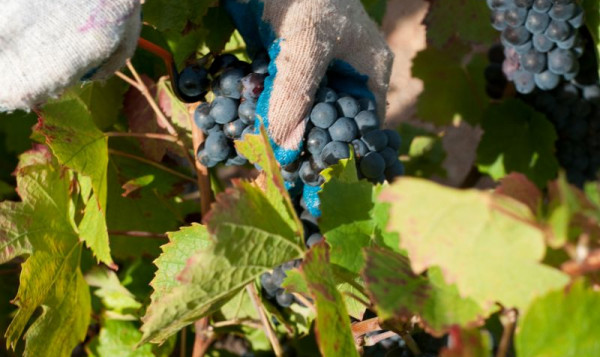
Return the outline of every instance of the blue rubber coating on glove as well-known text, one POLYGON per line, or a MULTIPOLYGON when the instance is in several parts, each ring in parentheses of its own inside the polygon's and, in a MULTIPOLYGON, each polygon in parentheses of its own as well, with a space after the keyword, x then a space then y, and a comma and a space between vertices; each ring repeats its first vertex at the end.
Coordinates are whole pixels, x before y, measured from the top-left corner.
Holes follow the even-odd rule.
POLYGON ((306 207, 310 214, 317 218, 321 217, 320 202, 318 194, 321 190, 321 186, 313 186, 305 185, 303 191, 303 196, 306 207))
POLYGON ((284 181, 284 185, 287 191, 288 191, 291 198, 295 198, 296 197, 303 192, 303 186, 304 186, 303 182, 299 179, 294 183, 288 182, 289 181, 284 181))

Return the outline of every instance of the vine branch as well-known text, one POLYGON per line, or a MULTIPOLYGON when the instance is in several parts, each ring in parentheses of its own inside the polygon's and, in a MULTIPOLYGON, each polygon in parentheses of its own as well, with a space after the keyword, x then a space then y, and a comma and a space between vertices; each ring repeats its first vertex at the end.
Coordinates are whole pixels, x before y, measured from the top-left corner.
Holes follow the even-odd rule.
POLYGON ((259 298, 256 289, 253 284, 255 283, 250 283, 245 287, 248 293, 254 306, 258 313, 264 329, 264 331, 268 338, 273 348, 274 352, 277 357, 283 356, 283 351, 281 346, 267 316, 266 315, 259 298))

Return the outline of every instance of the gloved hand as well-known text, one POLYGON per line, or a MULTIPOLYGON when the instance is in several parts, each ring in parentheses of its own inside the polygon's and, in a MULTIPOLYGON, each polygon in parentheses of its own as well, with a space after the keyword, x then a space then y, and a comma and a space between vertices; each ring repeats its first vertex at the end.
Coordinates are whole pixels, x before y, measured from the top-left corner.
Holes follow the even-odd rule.
POLYGON ((126 59, 133 55, 141 27, 140 8, 140 0, 59 0, 43 1, 21 0, 4 0, 0 10, 0 80, 3 90, 0 90, 0 111, 11 111, 17 109, 28 109, 43 102, 50 97, 58 95, 67 87, 82 79, 102 79, 111 75, 124 64, 126 59))
POLYGON ((262 118, 272 142, 276 158, 282 165, 289 164, 299 157, 307 117, 319 85, 330 65, 339 73, 343 73, 344 80, 328 84, 337 90, 359 97, 367 97, 375 100, 379 117, 383 119, 385 114, 386 98, 393 56, 375 23, 370 19, 359 0, 224 0, 225 7, 232 17, 237 28, 246 42, 250 55, 261 49, 267 49, 271 60, 263 94, 258 99, 256 114, 262 118))

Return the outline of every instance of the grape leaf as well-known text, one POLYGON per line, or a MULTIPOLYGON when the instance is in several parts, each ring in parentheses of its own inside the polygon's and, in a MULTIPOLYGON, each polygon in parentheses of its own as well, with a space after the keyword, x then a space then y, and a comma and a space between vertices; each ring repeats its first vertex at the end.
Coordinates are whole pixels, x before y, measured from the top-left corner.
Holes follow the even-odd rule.
POLYGON ((500 185, 495 190, 496 193, 510 197, 527 205, 533 214, 537 214, 541 204, 542 194, 538 187, 528 180, 526 176, 520 173, 515 172, 506 176, 500 180, 500 185))
POLYGON ((315 331, 320 351, 323 356, 358 356, 348 321, 348 315, 342 297, 336 288, 329 262, 329 249, 326 243, 320 242, 308 251, 300 269, 306 281, 309 290, 315 302, 315 306, 317 311, 315 331))
POLYGON ((498 36, 497 31, 490 26, 490 11, 484 1, 436 1, 430 3, 430 8, 427 16, 425 20, 427 27, 427 37, 428 43, 438 48, 442 48, 449 43, 459 40, 468 43, 488 45, 496 40, 498 36))
POLYGON ((364 262, 360 249, 370 245, 375 231, 375 221, 373 217, 374 207, 374 186, 365 180, 359 181, 357 177, 356 161, 352 158, 347 160, 342 160, 337 164, 325 170, 322 174, 327 180, 320 193, 322 216, 319 221, 319 226, 328 243, 331 247, 331 262, 340 266, 354 273, 358 273, 364 262), (350 191, 353 195, 347 195, 350 191))
POLYGON ((600 294, 591 288, 587 288, 581 279, 565 290, 553 291, 535 300, 525 315, 520 318, 515 340, 517 355, 521 357, 536 356, 561 356, 595 356, 600 355, 600 345, 597 337, 599 333, 600 319, 600 294))
POLYGON ((225 45, 231 37, 235 29, 230 17, 226 10, 222 7, 208 8, 207 13, 203 19, 203 28, 206 29, 209 35, 205 40, 205 44, 212 53, 219 53, 224 49, 225 45))
POLYGON ((545 256, 544 234, 527 207, 521 203, 505 196, 472 190, 463 191, 444 187, 421 179, 401 178, 382 192, 380 199, 391 204, 391 216, 389 222, 389 229, 400 233, 400 243, 402 248, 406 249, 414 272, 419 274, 432 266, 439 266, 448 285, 455 283, 461 296, 472 298, 482 309, 487 309, 497 301, 507 307, 526 308, 536 297, 549 291, 564 286, 568 281, 568 277, 559 271, 538 262, 545 256))
POLYGON ((119 317, 125 319, 129 318, 134 319, 136 318, 130 314, 135 314, 143 305, 134 298, 136 297, 124 287, 119 280, 116 274, 112 271, 98 267, 95 267, 85 275, 85 279, 89 286, 98 288, 95 293, 102 301, 103 305, 112 313, 116 313, 120 315, 119 317))
POLYGON ((557 137, 553 126, 542 114, 535 112, 532 108, 518 100, 514 99, 498 104, 494 104, 489 107, 485 114, 481 124, 484 131, 477 153, 477 164, 480 171, 488 174, 493 178, 497 180, 514 171, 523 173, 539 187, 543 187, 547 181, 557 176, 558 163, 554 155, 554 143, 557 137))
POLYGON ((431 333, 442 336, 452 325, 473 326, 483 322, 483 311, 472 299, 461 297, 456 288, 445 283, 440 270, 436 268, 429 269, 427 278, 416 274, 411 270, 408 259, 402 255, 382 248, 364 248, 366 263, 362 273, 372 301, 375 305, 379 318, 390 323, 400 325, 404 322, 410 321, 413 315, 419 315, 421 324, 431 333))
POLYGON ((188 21, 198 24, 206 12, 208 8, 214 4, 217 0, 185 0, 174 2, 167 0, 147 0, 142 9, 144 16, 144 20, 154 26, 161 31, 167 30, 182 31, 188 21))
POLYGON ((21 210, 12 211, 18 215, 6 216, 4 211, 0 220, 10 220, 13 228, 20 237, 26 237, 29 245, 29 257, 22 266, 19 289, 14 302, 19 308, 6 332, 7 343, 15 348, 27 325, 25 356, 70 356, 72 349, 85 338, 90 317, 91 309, 89 290, 79 268, 81 249, 73 217, 70 186, 74 174, 52 163, 39 164, 46 159, 44 151, 38 151, 24 155, 17 176, 19 191, 23 200, 21 210), (42 306, 42 314, 30 321, 36 310, 42 306))
POLYGON ((175 287, 180 285, 179 281, 174 278, 184 269, 189 258, 200 250, 208 247, 211 243, 205 226, 197 224, 187 227, 182 227, 179 231, 168 233, 169 238, 169 242, 161 247, 163 252, 155 262, 157 269, 155 276, 150 285, 155 289, 152 295, 152 301, 156 301, 169 292, 175 287))
POLYGON ((170 85, 172 85, 167 77, 162 77, 157 84, 157 101, 161 109, 170 120, 170 121, 178 132, 188 135, 182 135, 182 139, 187 141, 187 147, 192 147, 191 134, 191 128, 190 113, 188 112, 188 108, 185 103, 182 103, 175 95, 170 85))
POLYGON ((101 130, 106 130, 116 123, 123 105, 123 99, 127 86, 125 82, 115 76, 103 82, 97 81, 86 83, 79 87, 74 88, 65 95, 71 98, 76 98, 82 102, 87 108, 90 113, 95 124, 101 130))
POLYGON ((487 63, 487 58, 482 54, 473 54, 469 62, 465 65, 463 55, 468 54, 467 49, 461 48, 459 44, 455 44, 450 48, 442 50, 431 47, 418 53, 413 63, 413 75, 423 80, 424 84, 424 90, 418 99, 417 108, 419 118, 440 125, 449 124, 458 119, 466 121, 471 124, 478 124, 489 101, 485 92, 485 86, 482 82, 482 74, 487 63), (451 92, 447 88, 452 88, 451 92))
POLYGON ((124 321, 120 321, 112 319, 104 319, 98 337, 91 342, 89 347, 90 357, 101 357, 105 356, 118 357, 154 357, 151 344, 145 344, 136 349, 135 347, 141 336, 141 333, 132 322, 124 321))
POLYGON ((264 192, 258 184, 241 181, 234 181, 234 186, 216 197, 216 202, 205 219, 210 234, 215 243, 201 250, 188 259, 186 267, 177 277, 181 284, 151 303, 144 318, 142 342, 160 342, 183 327, 216 310, 238 293, 246 285, 268 270, 285 262, 299 258, 303 255, 304 245, 301 225, 293 209, 289 196, 285 190, 278 166, 263 128, 259 135, 247 135, 244 142, 236 143, 244 155, 263 168, 267 179, 263 181, 264 192))

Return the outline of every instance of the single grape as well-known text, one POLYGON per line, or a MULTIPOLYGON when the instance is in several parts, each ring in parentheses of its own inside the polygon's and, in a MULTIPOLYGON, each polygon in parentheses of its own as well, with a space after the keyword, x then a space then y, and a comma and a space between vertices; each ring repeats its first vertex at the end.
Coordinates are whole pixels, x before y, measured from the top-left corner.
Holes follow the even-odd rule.
POLYGON ((554 48, 554 42, 551 40, 545 35, 541 33, 539 34, 535 34, 533 37, 533 41, 532 39, 533 46, 537 51, 546 53, 554 48))
POLYGON ((512 0, 514 1, 514 5, 518 7, 529 8, 533 5, 534 0, 512 0))
POLYGON ((527 30, 534 34, 543 33, 549 25, 550 21, 550 17, 545 13, 541 13, 534 11, 529 11, 525 25, 527 30))
POLYGON ((255 130, 253 125, 248 125, 243 131, 241 135, 241 139, 243 140, 245 136, 245 135, 249 134, 251 135, 255 134, 255 130))
POLYGON ((247 125, 255 124, 254 123, 255 114, 256 108, 256 102, 249 100, 245 100, 239 105, 238 110, 238 115, 241 120, 247 125))
POLYGON ((208 155, 214 160, 219 161, 223 161, 229 156, 231 148, 230 147, 227 138, 223 132, 216 132, 208 135, 205 141, 205 150, 208 155))
POLYGON ((583 98, 598 106, 600 105, 600 86, 595 84, 593 85, 588 85, 584 87, 582 92, 583 98))
POLYGON ((332 139, 328 131, 319 127, 315 127, 310 130, 306 140, 306 145, 307 149, 311 154, 315 155, 319 155, 327 143, 329 143, 332 139))
POLYGON ((528 40, 528 41, 522 44, 514 46, 514 49, 517 54, 521 54, 525 53, 529 51, 533 48, 533 45, 532 40, 528 40))
POLYGON ((501 36, 504 41, 513 46, 522 45, 528 42, 531 37, 531 33, 523 26, 520 26, 515 28, 508 27, 503 31, 501 36))
POLYGON ((393 182, 395 178, 396 178, 403 175, 405 171, 404 166, 400 161, 396 161, 396 162, 392 164, 393 165, 385 169, 384 174, 388 182, 393 182))
POLYGON ((535 88, 535 84, 534 77, 533 73, 524 70, 520 70, 515 73, 514 80, 515 87, 518 92, 524 94, 528 94, 532 92, 535 88))
POLYGON ((197 127, 202 130, 205 134, 208 133, 208 130, 215 126, 215 120, 210 114, 210 105, 206 103, 203 103, 196 107, 194 114, 194 121, 197 127))
POLYGON ((217 56, 211 65, 208 71, 212 74, 218 73, 218 72, 227 68, 233 67, 239 60, 234 55, 230 54, 224 54, 217 56))
POLYGON ((389 167, 398 160, 398 156, 397 152, 388 146, 388 147, 384 148, 382 151, 378 152, 384 160, 385 164, 385 167, 389 167))
POLYGON ((575 3, 561 4, 556 3, 552 7, 549 12, 550 17, 555 20, 559 20, 563 21, 568 20, 572 18, 576 15, 577 11, 577 6, 575 3))
POLYGON ((389 129, 382 130, 386 135, 388 138, 388 142, 387 146, 391 148, 396 152, 400 151, 401 141, 401 137, 399 133, 397 131, 389 129))
POLYGON ((552 20, 545 31, 545 35, 551 40, 555 42, 565 41, 570 37, 573 32, 572 27, 568 23, 564 21, 552 20))
POLYGON ((197 159, 200 164, 206 167, 210 168, 215 166, 220 162, 216 160, 215 159, 214 161, 206 151, 203 146, 197 151, 197 159))
POLYGON ((503 9, 501 10, 508 8, 510 5, 510 1, 508 0, 486 0, 487 4, 490 9, 503 9))
POLYGON ((328 165, 332 165, 337 163, 340 159, 346 159, 350 157, 350 153, 349 149, 348 144, 343 142, 337 141, 332 141, 325 146, 322 151, 320 155, 323 162, 328 165))
POLYGON ((185 96, 192 97, 196 97, 205 94, 208 87, 210 83, 208 79, 208 75, 207 71, 203 68, 199 67, 186 67, 179 75, 178 82, 177 84, 179 89, 185 96))
POLYGON ((257 73, 251 73, 241 79, 241 93, 242 97, 248 100, 256 101, 264 89, 264 85, 265 75, 257 73))
POLYGON ((360 170, 363 175, 368 178, 375 179, 379 178, 384 172, 386 166, 383 157, 379 153, 375 152, 369 152, 365 157, 361 159, 360 164, 360 170))
POLYGON ((360 133, 363 135, 369 132, 378 128, 379 126, 379 120, 375 112, 371 111, 367 111, 363 110, 356 115, 354 119, 360 133))
POLYGON ((546 54, 533 50, 532 50, 524 54, 520 55, 520 63, 522 68, 527 71, 534 73, 540 73, 545 69, 546 65, 546 54))
POLYGON ((578 34, 575 32, 568 38, 564 41, 557 42, 556 44, 558 48, 570 50, 572 48, 573 48, 578 40, 578 34))
POLYGON ((534 80, 537 87, 543 90, 550 90, 556 88, 560 82, 560 76, 555 74, 548 70, 540 73, 536 73, 534 76, 534 80))
POLYGON ((567 50, 557 48, 549 52, 547 62, 548 60, 548 67, 553 73, 558 74, 565 74, 571 72, 575 68, 577 60, 572 52, 567 50))
POLYGON ((504 16, 505 21, 507 25, 512 27, 516 27, 520 26, 524 24, 527 18, 528 12, 526 8, 517 7, 513 7, 506 10, 504 16))
POLYGON ((235 99, 240 99, 241 95, 240 89, 241 81, 246 75, 246 74, 242 69, 238 68, 230 68, 225 70, 222 74, 219 79, 219 87, 221 91, 221 95, 229 97, 235 99))
POLYGON ((300 218, 302 221, 306 221, 311 223, 316 226, 318 226, 318 219, 314 216, 307 210, 303 210, 303 211, 300 216, 300 218))
POLYGON ((279 286, 274 283, 273 280, 271 273, 267 272, 265 272, 260 276, 261 285, 263 288, 267 293, 269 295, 273 296, 279 288, 279 286))
POLYGON ((299 171, 299 175, 301 180, 306 184, 310 186, 319 186, 323 183, 323 179, 318 172, 313 169, 309 161, 304 161, 301 165, 299 171))
POLYGON ((367 110, 370 111, 375 111, 376 109, 375 103, 372 99, 366 98, 361 98, 357 101, 359 102, 360 110, 363 111, 367 110))
POLYGON ((219 96, 215 98, 211 105, 210 115, 215 119, 216 123, 221 124, 225 124, 235 119, 237 115, 238 104, 236 100, 232 99, 233 98, 219 96))
POLYGON ((330 126, 328 130, 332 140, 337 141, 341 141, 349 143, 357 137, 358 133, 358 129, 356 124, 354 120, 346 117, 342 117, 337 119, 334 124, 330 126))
POLYGON ((374 130, 366 134, 361 138, 362 140, 370 151, 380 151, 384 149, 388 144, 388 138, 386 134, 383 130, 374 130))
POLYGON ((284 291, 285 290, 281 289, 276 293, 276 300, 279 305, 285 308, 285 307, 290 307, 294 300, 294 298, 292 294, 284 292, 284 291))
POLYGON ((298 178, 299 176, 300 160, 296 160, 290 164, 286 165, 281 168, 281 173, 284 180, 290 182, 295 182, 298 178))
POLYGON ((319 102, 334 103, 338 100, 338 96, 336 92, 332 89, 327 87, 321 87, 323 88, 319 88, 316 94, 316 102, 319 102))
POLYGON ((492 10, 490 18, 491 24, 493 28, 499 31, 506 29, 508 25, 506 21, 506 12, 503 10, 492 10))
POLYGON ((241 137, 243 131, 246 127, 247 126, 241 119, 237 119, 233 121, 223 125, 223 132, 228 138, 233 139, 237 139, 241 137))
POLYGON ((340 116, 350 118, 354 118, 358 113, 360 109, 360 106, 357 100, 349 96, 344 96, 346 97, 341 97, 336 101, 336 105, 340 116))
POLYGON ((253 73, 263 74, 267 74, 268 72, 268 66, 270 62, 270 59, 267 52, 264 51, 260 51, 253 60, 252 65, 251 63, 253 73))
POLYGON ((534 0, 532 7, 535 11, 544 13, 548 11, 551 8, 552 4, 552 0, 534 0))
POLYGON ((312 110, 310 115, 310 119, 313 124, 317 127, 324 129, 329 128, 333 124, 337 117, 337 112, 335 108, 332 104, 328 103, 318 103, 312 110))
POLYGON ((577 9, 575 15, 569 20, 569 24, 575 28, 580 28, 585 22, 585 18, 584 13, 581 7, 577 6, 577 9))
POLYGON ((324 237, 319 233, 315 233, 311 235, 310 235, 307 241, 306 240, 306 245, 309 249, 310 248, 316 244, 317 244, 323 241, 324 239, 324 237))
POLYGON ((314 171, 320 173, 326 168, 327 168, 327 164, 321 159, 320 155, 312 155, 309 160, 309 162, 314 171))
POLYGON ((365 156, 369 151, 369 150, 366 145, 363 141, 359 139, 356 139, 352 141, 353 148, 354 150, 354 154, 356 158, 361 158, 365 156))

